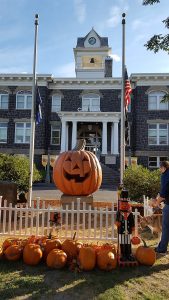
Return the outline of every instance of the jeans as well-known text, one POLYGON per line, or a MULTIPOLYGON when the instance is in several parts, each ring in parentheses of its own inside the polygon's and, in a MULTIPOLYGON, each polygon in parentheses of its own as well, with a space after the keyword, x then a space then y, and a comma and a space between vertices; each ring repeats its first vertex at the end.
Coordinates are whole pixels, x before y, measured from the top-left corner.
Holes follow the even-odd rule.
POLYGON ((162 232, 161 241, 160 241, 158 246, 157 249, 158 252, 162 252, 162 253, 167 251, 167 248, 169 240, 169 205, 165 205, 163 209, 162 220, 162 232))

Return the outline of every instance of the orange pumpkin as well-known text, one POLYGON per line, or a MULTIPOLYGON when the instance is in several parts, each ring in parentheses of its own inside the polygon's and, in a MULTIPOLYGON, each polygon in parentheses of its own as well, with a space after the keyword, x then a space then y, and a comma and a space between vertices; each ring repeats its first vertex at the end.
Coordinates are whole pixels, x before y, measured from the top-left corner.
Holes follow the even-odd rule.
POLYGON ((48 267, 52 268, 59 269, 63 268, 66 264, 67 260, 67 256, 65 252, 59 249, 54 249, 48 254, 46 262, 48 267))
POLYGON ((133 236, 131 239, 131 243, 134 245, 139 245, 141 243, 141 239, 137 236, 133 236))
POLYGON ((79 252, 78 261, 79 259, 79 265, 82 270, 89 271, 93 269, 94 269, 94 268, 96 264, 96 254, 95 250, 91 247, 82 247, 79 252))
POLYGON ((50 252, 51 251, 54 249, 61 249, 61 241, 58 239, 47 239, 46 242, 46 244, 44 244, 44 247, 43 257, 45 260, 50 252))
POLYGON ((6 259, 10 261, 14 261, 19 260, 22 254, 23 249, 18 245, 12 245, 8 247, 7 247, 5 251, 4 252, 6 259))
POLYGON ((40 261, 42 257, 42 251, 40 247, 40 245, 36 244, 27 244, 24 248, 23 255, 23 259, 24 263, 28 264, 29 265, 37 265, 40 261))
POLYGON ((2 245, 3 250, 5 250, 10 246, 16 244, 14 245, 18 244, 19 240, 20 242, 20 239, 14 238, 9 238, 5 240, 2 245))
POLYGON ((148 248, 144 240, 143 241, 144 245, 137 248, 135 256, 139 263, 145 265, 151 266, 155 263, 156 259, 156 254, 154 250, 155 249, 153 249, 149 247, 148 248))
POLYGON ((4 252, 1 246, 0 249, 0 259, 2 259, 4 255, 4 252))
POLYGON ((58 158, 55 162, 53 169, 53 179, 55 184, 64 194, 73 195, 87 195, 91 194, 97 190, 98 190, 101 184, 102 180, 102 172, 100 164, 96 156, 91 152, 84 150, 84 147, 81 147, 80 150, 74 150, 61 153, 58 158))
POLYGON ((101 270, 110 271, 113 269, 115 269, 117 265, 117 258, 115 254, 112 251, 104 249, 102 250, 100 250, 97 254, 97 265, 101 270))
POLYGON ((76 244, 76 241, 72 239, 66 239, 62 244, 61 248, 67 255, 69 260, 73 258, 76 258, 78 253, 78 248, 76 244))

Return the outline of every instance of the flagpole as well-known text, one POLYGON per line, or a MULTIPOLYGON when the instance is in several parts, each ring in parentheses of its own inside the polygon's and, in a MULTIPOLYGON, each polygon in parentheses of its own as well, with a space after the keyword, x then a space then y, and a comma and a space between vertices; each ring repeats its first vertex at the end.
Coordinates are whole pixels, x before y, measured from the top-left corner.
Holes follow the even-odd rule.
POLYGON ((30 163, 30 169, 29 186, 28 199, 28 203, 29 207, 31 207, 32 201, 32 191, 33 173, 34 155, 34 150, 35 132, 35 101, 36 95, 35 97, 36 91, 36 73, 37 55, 37 46, 38 28, 38 14, 36 14, 35 17, 35 29, 34 48, 33 69, 33 73, 32 92, 32 100, 31 119, 31 126, 30 145, 29 157, 30 163))
POLYGON ((121 133, 120 152, 120 184, 123 184, 123 180, 125 167, 125 131, 124 133, 125 128, 124 124, 125 120, 125 82, 125 44, 125 13, 123 13, 122 16, 123 17, 122 22, 122 82, 121 101, 121 133))

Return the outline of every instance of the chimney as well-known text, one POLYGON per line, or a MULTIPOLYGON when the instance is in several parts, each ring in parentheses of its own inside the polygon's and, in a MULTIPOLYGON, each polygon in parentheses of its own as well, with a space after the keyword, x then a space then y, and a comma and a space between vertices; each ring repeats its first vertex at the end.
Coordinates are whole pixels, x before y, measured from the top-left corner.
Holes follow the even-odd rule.
POLYGON ((105 77, 112 77, 112 58, 109 56, 108 55, 105 59, 105 77))

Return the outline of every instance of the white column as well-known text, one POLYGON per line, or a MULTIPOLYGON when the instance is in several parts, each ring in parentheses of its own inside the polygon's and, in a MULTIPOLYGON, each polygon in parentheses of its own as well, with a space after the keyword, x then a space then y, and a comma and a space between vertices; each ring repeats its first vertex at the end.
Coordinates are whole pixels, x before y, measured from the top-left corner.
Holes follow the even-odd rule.
POLYGON ((111 126, 111 154, 115 153, 114 152, 114 123, 112 123, 111 126))
POLYGON ((102 125, 103 123, 102 128, 102 154, 107 154, 107 122, 103 122, 102 125))
POLYGON ((68 122, 66 122, 66 140, 65 149, 67 152, 68 148, 68 122))
POLYGON ((62 129, 61 134, 61 152, 64 152, 66 149, 66 121, 64 120, 62 120, 62 127, 61 131, 62 129))
POLYGON ((119 154, 119 148, 118 150, 119 146, 118 143, 119 145, 118 130, 118 122, 116 121, 114 122, 114 126, 113 135, 114 133, 113 142, 113 154, 119 154))
POLYGON ((77 141, 77 121, 73 121, 72 132, 72 150, 75 146, 77 141))

